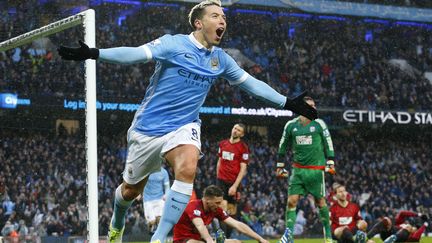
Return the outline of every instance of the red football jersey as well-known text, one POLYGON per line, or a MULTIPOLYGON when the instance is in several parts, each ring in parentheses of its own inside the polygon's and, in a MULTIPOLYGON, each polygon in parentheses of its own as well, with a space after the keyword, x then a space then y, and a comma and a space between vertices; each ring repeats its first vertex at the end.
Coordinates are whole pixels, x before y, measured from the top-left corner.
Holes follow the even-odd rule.
POLYGON ((218 173, 218 179, 230 183, 234 183, 239 173, 240 169, 240 163, 249 163, 249 150, 247 145, 242 141, 232 144, 228 139, 220 142, 219 147, 218 155, 221 160, 218 173))
POLYGON ((174 232, 173 241, 185 239, 193 239, 200 240, 201 237, 198 231, 194 225, 191 219, 198 218, 202 218, 205 225, 209 225, 214 218, 218 218, 220 222, 229 217, 227 213, 220 208, 215 212, 205 212, 203 208, 203 204, 202 200, 198 199, 199 200, 194 200, 189 202, 185 210, 179 220, 177 224, 175 224, 173 231, 174 232))
POLYGON ((404 210, 402 210, 396 215, 395 220, 395 226, 399 228, 401 224, 405 224, 407 219, 407 218, 414 217, 418 217, 418 213, 404 210))
POLYGON ((333 204, 330 208, 330 213, 331 227, 332 233, 337 228, 341 226, 348 226, 352 231, 356 225, 357 221, 362 219, 360 212, 360 209, 358 205, 352 202, 348 202, 347 206, 343 207, 338 203, 333 204))

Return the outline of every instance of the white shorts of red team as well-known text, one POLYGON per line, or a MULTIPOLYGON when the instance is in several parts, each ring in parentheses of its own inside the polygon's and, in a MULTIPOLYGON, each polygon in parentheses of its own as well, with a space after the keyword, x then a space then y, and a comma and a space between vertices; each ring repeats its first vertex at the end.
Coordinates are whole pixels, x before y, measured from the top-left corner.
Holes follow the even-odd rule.
POLYGON ((145 217, 147 223, 155 221, 157 217, 161 217, 162 215, 164 205, 165 201, 161 199, 156 200, 148 201, 147 201, 143 203, 144 207, 144 211, 145 217))
POLYGON ((201 145, 200 136, 201 132, 199 123, 194 122, 185 125, 169 133, 162 136, 147 136, 131 129, 128 132, 128 153, 126 161, 125 169, 123 173, 123 178, 126 183, 134 185, 154 172, 160 171, 161 164, 164 160, 164 154, 167 152, 180 145, 189 144, 196 146, 200 152, 201 150, 201 145))

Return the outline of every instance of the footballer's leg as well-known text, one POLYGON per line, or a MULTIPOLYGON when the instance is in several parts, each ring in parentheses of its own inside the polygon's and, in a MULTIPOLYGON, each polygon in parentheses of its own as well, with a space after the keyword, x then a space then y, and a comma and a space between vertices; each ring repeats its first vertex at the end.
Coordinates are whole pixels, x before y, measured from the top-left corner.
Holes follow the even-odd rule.
POLYGON ((419 242, 421 238, 422 235, 426 229, 426 228, 428 225, 428 224, 426 221, 421 227, 417 229, 413 229, 412 232, 411 231, 408 239, 407 242, 419 242))
POLYGON ((145 216, 145 217, 150 234, 153 234, 156 228, 155 227, 156 218, 155 209, 156 209, 155 205, 155 201, 151 201, 145 202, 147 201, 143 200, 143 205, 145 216))
POLYGON ((293 168, 291 176, 289 179, 288 191, 287 208, 286 206, 285 219, 286 227, 292 232, 294 232, 294 227, 296 219, 296 209, 297 205, 300 195, 305 195, 306 191, 305 187, 304 186, 305 182, 303 177, 303 173, 302 169, 294 168, 293 168))
POLYGON ((160 169, 161 163, 160 153, 165 142, 166 138, 162 137, 150 137, 130 129, 128 133, 128 153, 125 168, 123 175, 123 183, 115 191, 114 210, 110 225, 108 234, 109 242, 121 242, 121 240, 125 224, 125 216, 128 209, 130 207, 137 196, 141 194, 150 174, 160 169))
POLYGON ((338 242, 354 243, 354 238, 352 233, 347 226, 341 226, 343 227, 339 227, 334 230, 334 235, 338 242))
POLYGON ((297 195, 290 195, 288 196, 287 205, 285 216, 286 227, 290 229, 291 232, 293 232, 296 219, 296 209, 297 205, 300 195, 296 194, 297 195))
POLYGON ((391 235, 391 236, 384 240, 384 243, 402 242, 406 242, 408 240, 410 233, 406 228, 402 228, 395 234, 391 235))
POLYGON ((285 215, 285 219, 286 227, 285 231, 280 240, 279 243, 290 243, 294 242, 293 233, 295 223, 296 219, 296 207, 300 196, 298 195, 289 195, 287 201, 287 205, 285 215))
POLYGON ((326 202, 325 197, 325 188, 324 171, 318 170, 304 170, 304 176, 305 186, 310 194, 314 195, 315 201, 319 208, 319 217, 324 229, 324 234, 325 242, 332 242, 331 229, 330 224, 329 209, 326 202))
POLYGON ((200 136, 200 123, 189 123, 170 133, 166 142, 166 143, 162 149, 161 154, 173 169, 175 178, 174 182, 166 195, 166 199, 161 218, 158 226, 154 234, 151 239, 151 242, 165 242, 166 237, 173 227, 178 221, 185 209, 191 197, 193 190, 193 183, 199 158, 200 158, 201 145, 200 136))
MULTIPOLYGON (((222 201, 221 208, 230 215, 231 215, 230 210, 232 209, 228 206, 230 205, 231 198, 228 194, 229 189, 231 185, 225 182, 218 178, 216 182, 218 187, 224 192, 224 197, 223 195, 224 200, 222 201)), ((223 232, 227 232, 231 230, 232 232, 232 230, 227 224, 222 221, 223 222, 214 222, 218 220, 216 219, 215 218, 213 225, 217 231, 220 228, 223 232)))
POLYGON ((305 191, 303 177, 301 170, 296 168, 293 168, 291 177, 289 178, 288 193, 287 205, 286 209, 285 216, 286 229, 280 241, 284 243, 289 243, 294 242, 293 234, 294 230, 294 227, 296 219, 296 208, 300 195, 304 195, 305 191))
POLYGON ((199 156, 199 150, 194 145, 186 144, 177 147, 166 153, 165 157, 174 169, 175 180, 167 194, 167 198, 165 204, 162 217, 156 231, 152 237, 151 242, 165 242, 166 237, 176 223, 179 219, 187 205, 192 194, 193 186, 193 182, 199 156))
POLYGON ((148 177, 145 178, 135 185, 131 185, 125 182, 118 186, 115 193, 114 206, 114 210, 109 229, 108 236, 109 242, 121 242, 125 224, 125 216, 127 211, 132 204, 134 200, 142 191, 147 181, 148 177))
POLYGON ((324 229, 324 234, 325 242, 332 242, 331 231, 330 225, 329 210, 324 197, 323 197, 315 201, 317 202, 319 209, 319 216, 320 220, 323 225, 324 229))
POLYGON ((387 236, 383 237, 383 240, 387 238, 387 237, 391 235, 391 233, 387 233, 386 235, 386 232, 390 232, 390 231, 392 227, 392 222, 389 217, 385 217, 381 220, 380 220, 374 225, 372 227, 368 232, 367 235, 369 239, 374 237, 375 235, 379 234, 384 236, 385 235, 387 236))

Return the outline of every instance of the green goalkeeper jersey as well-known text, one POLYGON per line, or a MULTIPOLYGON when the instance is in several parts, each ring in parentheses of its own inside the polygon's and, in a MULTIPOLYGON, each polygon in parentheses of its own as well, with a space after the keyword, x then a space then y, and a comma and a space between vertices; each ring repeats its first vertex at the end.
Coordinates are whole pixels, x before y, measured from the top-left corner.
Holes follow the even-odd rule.
POLYGON ((293 162, 306 166, 322 166, 326 164, 326 158, 334 158, 334 152, 333 145, 330 133, 324 121, 320 119, 313 120, 308 125, 302 125, 298 116, 297 118, 287 122, 284 128, 284 131, 279 146, 278 154, 283 157, 286 153, 288 146, 292 146, 293 154, 293 162))

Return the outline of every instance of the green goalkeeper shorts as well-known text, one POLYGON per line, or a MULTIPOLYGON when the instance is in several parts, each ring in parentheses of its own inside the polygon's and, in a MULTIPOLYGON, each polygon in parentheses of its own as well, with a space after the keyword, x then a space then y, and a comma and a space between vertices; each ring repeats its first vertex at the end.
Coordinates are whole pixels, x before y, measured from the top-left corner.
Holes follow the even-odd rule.
POLYGON ((289 180, 288 195, 305 195, 309 194, 313 195, 317 199, 325 197, 325 188, 324 171, 320 170, 307 169, 301 168, 293 168, 292 173, 289 180))

